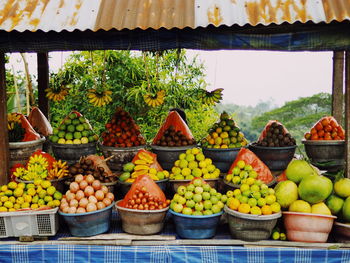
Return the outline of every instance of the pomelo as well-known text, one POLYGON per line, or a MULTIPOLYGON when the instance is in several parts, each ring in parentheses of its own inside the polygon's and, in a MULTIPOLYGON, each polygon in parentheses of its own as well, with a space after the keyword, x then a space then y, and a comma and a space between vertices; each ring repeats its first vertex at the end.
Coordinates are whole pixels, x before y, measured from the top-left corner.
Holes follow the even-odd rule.
POLYGON ((303 200, 296 200, 290 205, 288 210, 292 212, 296 212, 311 213, 311 207, 309 203, 303 200))
POLYGON ((298 199, 298 187, 293 181, 287 180, 286 181, 280 182, 276 185, 275 189, 275 195, 277 199, 277 202, 280 204, 282 208, 288 208, 292 203, 298 199))
POLYGON ((288 165, 286 171, 286 175, 288 179, 298 184, 301 180, 307 176, 312 175, 317 175, 316 171, 307 161, 303 160, 292 160, 288 165))
POLYGON ((301 180, 301 181, 298 187, 298 192, 301 199, 310 203, 310 204, 314 204, 319 203, 325 200, 331 193, 333 189, 333 185, 331 180, 324 176, 312 175, 314 176, 308 176, 301 180))
POLYGON ((344 200, 336 195, 332 194, 327 198, 326 204, 329 208, 330 209, 332 214, 335 215, 337 215, 341 210, 343 206, 344 202, 344 200))
POLYGON ((346 198, 349 196, 350 196, 350 179, 348 178, 343 178, 334 183, 334 190, 335 192, 339 197, 346 198))
POLYGON ((324 202, 320 202, 320 203, 315 204, 311 206, 311 213, 316 214, 318 214, 331 215, 331 211, 330 210, 326 205, 324 202))
POLYGON ((345 200, 342 210, 343 217, 345 221, 345 222, 349 223, 350 221, 350 197, 349 197, 345 200))

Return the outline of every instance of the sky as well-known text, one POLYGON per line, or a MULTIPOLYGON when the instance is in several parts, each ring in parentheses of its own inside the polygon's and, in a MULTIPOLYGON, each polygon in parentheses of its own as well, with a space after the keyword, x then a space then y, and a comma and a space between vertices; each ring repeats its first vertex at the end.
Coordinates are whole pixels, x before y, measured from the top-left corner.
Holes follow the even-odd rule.
MULTIPOLYGON (((261 51, 229 51, 225 50, 217 51, 186 50, 190 59, 196 56, 205 66, 206 81, 208 84, 207 90, 212 90, 218 88, 223 88, 223 103, 231 103, 248 106, 253 106, 262 101, 272 100, 276 105, 281 106, 288 101, 322 92, 326 92, 331 93, 332 85, 332 52, 283 52, 261 51)), ((69 56, 70 52, 51 52, 50 55, 49 65, 51 70, 57 71, 64 62, 65 58, 69 56)), ((23 64, 18 53, 13 53, 10 57, 10 64, 16 68, 23 70, 23 64)), ((29 52, 26 56, 29 63, 30 73, 36 75, 36 55, 29 52)))

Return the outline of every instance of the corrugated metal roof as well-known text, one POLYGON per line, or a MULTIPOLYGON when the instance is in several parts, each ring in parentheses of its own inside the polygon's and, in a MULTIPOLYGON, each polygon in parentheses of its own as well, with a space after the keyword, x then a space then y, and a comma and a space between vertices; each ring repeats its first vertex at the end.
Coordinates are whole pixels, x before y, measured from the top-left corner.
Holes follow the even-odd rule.
POLYGON ((216 26, 225 25, 229 26, 236 25, 242 26, 248 24, 254 26, 259 24, 268 25, 272 23, 279 24, 286 22, 290 23, 311 21, 315 23, 324 22, 328 23, 334 20, 341 22, 350 19, 350 0, 205 0, 86 0, 0 0, 0 30, 11 31, 16 30, 21 32, 27 30, 34 32, 40 30, 47 32, 52 30, 58 32, 64 30, 68 31, 79 30, 83 31, 88 30, 96 31, 100 29, 106 30, 115 29, 119 30, 140 28, 145 29, 149 28, 158 29, 162 27, 167 29, 188 27, 193 28, 200 27, 206 27, 211 24, 216 26))

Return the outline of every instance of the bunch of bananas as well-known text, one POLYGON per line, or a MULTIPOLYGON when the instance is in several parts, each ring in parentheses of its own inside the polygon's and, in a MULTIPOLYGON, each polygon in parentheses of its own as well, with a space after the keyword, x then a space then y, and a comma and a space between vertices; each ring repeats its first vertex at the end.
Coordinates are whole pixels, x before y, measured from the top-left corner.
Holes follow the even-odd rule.
POLYGON ((49 100, 55 101, 53 102, 58 102, 64 100, 66 96, 68 93, 68 88, 62 85, 57 89, 53 89, 55 88, 50 87, 46 89, 45 88, 46 96, 49 100))
POLYGON ((89 89, 87 95, 90 103, 94 105, 96 107, 101 107, 106 105, 110 103, 112 100, 111 96, 112 92, 113 91, 108 90, 98 91, 95 89, 89 89))
POLYGON ((30 166, 34 166, 36 165, 42 167, 44 169, 46 169, 49 165, 49 164, 46 158, 44 157, 40 154, 34 154, 34 155, 30 157, 28 163, 28 167, 30 166))
POLYGON ((21 119, 19 118, 21 118, 20 114, 14 113, 9 113, 8 116, 8 130, 10 131, 14 129, 15 128, 15 124, 21 124, 21 119))
POLYGON ((67 162, 62 162, 60 159, 59 161, 55 161, 52 165, 52 169, 49 170, 47 178, 48 180, 59 179, 61 178, 69 175, 69 172, 67 162))
POLYGON ((222 100, 222 93, 223 89, 221 87, 210 92, 206 91, 203 92, 202 99, 204 104, 209 105, 213 105, 217 103, 221 100, 222 100))
POLYGON ((163 104, 164 103, 165 91, 163 90, 161 90, 157 92, 156 95, 151 95, 153 94, 148 93, 144 95, 144 100, 147 105, 152 107, 156 107, 163 104))

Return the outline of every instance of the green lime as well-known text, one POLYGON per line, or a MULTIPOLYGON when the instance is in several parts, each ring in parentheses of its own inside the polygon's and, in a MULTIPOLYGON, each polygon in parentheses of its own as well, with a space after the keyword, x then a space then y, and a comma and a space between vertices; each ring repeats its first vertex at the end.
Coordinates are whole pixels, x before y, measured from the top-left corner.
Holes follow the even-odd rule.
POLYGON ((58 134, 59 139, 60 138, 64 138, 65 136, 65 132, 64 131, 60 131, 58 134))
POLYGON ((65 138, 67 140, 72 140, 73 139, 73 135, 70 131, 69 133, 66 133, 65 138))
POLYGON ((68 118, 64 121, 64 124, 69 125, 72 123, 72 120, 68 118))
POLYGON ((84 125, 80 124, 76 126, 75 129, 80 132, 84 130, 84 125))
POLYGON ((76 131, 75 130, 75 126, 71 124, 67 126, 67 131, 72 132, 76 131))
POLYGON ((95 140, 93 136, 89 136, 88 138, 89 142, 94 142, 95 140))
POLYGON ((58 134, 59 130, 58 128, 54 128, 53 130, 53 134, 56 135, 58 134))
POLYGON ((61 124, 59 127, 59 130, 64 131, 66 130, 66 125, 65 124, 61 124))
POLYGON ((89 137, 90 135, 89 131, 85 130, 83 131, 82 132, 82 136, 85 137, 89 137))
POLYGON ((50 135, 50 140, 55 143, 57 143, 59 139, 60 138, 56 135, 52 135, 51 137, 50 135))
POLYGON ((74 132, 74 139, 80 139, 82 136, 81 132, 77 131, 79 132, 74 132))

